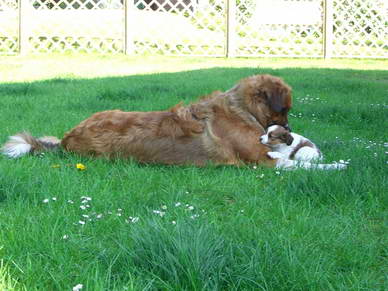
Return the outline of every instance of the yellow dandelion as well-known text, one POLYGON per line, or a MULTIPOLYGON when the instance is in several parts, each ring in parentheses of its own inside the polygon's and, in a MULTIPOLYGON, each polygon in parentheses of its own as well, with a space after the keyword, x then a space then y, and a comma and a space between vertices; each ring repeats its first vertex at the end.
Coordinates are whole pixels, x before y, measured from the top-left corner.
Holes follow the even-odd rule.
POLYGON ((86 166, 81 163, 77 163, 76 166, 77 169, 82 171, 85 170, 86 170, 86 166))

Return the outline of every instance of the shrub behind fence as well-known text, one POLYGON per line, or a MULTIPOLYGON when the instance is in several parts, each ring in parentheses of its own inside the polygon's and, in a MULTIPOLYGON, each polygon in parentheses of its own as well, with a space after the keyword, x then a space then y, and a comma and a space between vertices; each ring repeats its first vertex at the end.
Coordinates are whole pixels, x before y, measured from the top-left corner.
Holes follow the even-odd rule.
POLYGON ((271 56, 306 57, 355 57, 388 58, 388 1, 383 0, 185 0, 0 0, 0 54, 67 52, 81 52, 178 55, 199 56, 271 56))

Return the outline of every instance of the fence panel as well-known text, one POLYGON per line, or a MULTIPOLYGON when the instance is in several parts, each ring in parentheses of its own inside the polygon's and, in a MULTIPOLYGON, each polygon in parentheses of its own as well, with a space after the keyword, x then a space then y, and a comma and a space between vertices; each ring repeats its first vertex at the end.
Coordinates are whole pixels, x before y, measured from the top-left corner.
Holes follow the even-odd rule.
POLYGON ((388 58, 388 0, 383 0, 0 0, 0 54, 66 52, 184 55, 191 56, 243 56, 247 57, 268 56, 307 57, 351 57, 388 58))
POLYGON ((28 10, 22 17, 26 19, 22 28, 24 34, 27 34, 29 51, 38 53, 53 52, 83 52, 116 53, 123 52, 124 48, 124 6, 120 0, 103 0, 99 1, 91 0, 28 0, 30 5, 28 10))
POLYGON ((0 54, 14 54, 18 53, 19 49, 19 41, 18 43, 19 35, 19 2, 16 0, 0 0, 0 54))
POLYGON ((333 31, 334 35, 333 52, 333 56, 338 57, 388 57, 388 0, 331 0, 333 3, 333 13, 334 23, 333 31))
POLYGON ((264 56, 317 57, 322 56, 323 51, 323 0, 237 0, 237 25, 236 29, 237 37, 237 55, 242 56, 264 56))
POLYGON ((130 25, 133 29, 132 33, 136 53, 148 53, 152 54, 159 53, 170 55, 221 56, 225 56, 225 41, 226 17, 225 13, 226 5, 226 0, 135 0, 135 7, 132 20, 130 19, 130 25))

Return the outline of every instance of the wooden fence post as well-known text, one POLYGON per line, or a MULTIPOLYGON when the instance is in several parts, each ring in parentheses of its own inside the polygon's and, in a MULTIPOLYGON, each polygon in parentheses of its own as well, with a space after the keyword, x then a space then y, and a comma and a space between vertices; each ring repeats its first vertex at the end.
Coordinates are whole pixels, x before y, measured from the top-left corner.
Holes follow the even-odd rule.
POLYGON ((28 37, 29 37, 27 28, 28 26, 28 17, 29 11, 31 7, 29 6, 30 4, 28 0, 19 0, 19 5, 18 10, 19 8, 18 30, 19 50, 19 54, 27 54, 28 52, 28 37))
POLYGON ((227 24, 226 41, 226 57, 234 57, 236 54, 236 0, 227 0, 226 19, 227 24))
POLYGON ((333 44, 334 34, 333 27, 334 23, 333 16, 333 0, 324 0, 324 53, 324 58, 327 59, 332 57, 333 51, 333 44))
POLYGON ((125 48, 124 50, 125 54, 130 55, 134 53, 134 42, 133 35, 132 31, 134 30, 134 24, 135 26, 134 19, 134 11, 135 7, 134 0, 125 0, 125 42, 124 44, 125 48))

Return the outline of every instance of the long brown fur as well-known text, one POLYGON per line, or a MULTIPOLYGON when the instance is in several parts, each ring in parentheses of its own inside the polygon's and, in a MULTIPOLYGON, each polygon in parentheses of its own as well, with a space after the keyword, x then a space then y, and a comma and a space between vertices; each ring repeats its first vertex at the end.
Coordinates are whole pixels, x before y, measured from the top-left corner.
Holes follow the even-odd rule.
POLYGON ((168 111, 150 112, 124 112, 117 110, 100 112, 95 114, 81 123, 65 135, 61 143, 64 149, 83 154, 112 157, 118 156, 125 157, 133 157, 140 162, 151 163, 178 164, 190 164, 203 165, 209 162, 220 164, 263 163, 273 164, 273 160, 267 157, 268 148, 258 142, 258 137, 264 133, 264 129, 271 123, 287 125, 287 113, 291 106, 291 90, 281 79, 268 75, 257 75, 242 80, 233 88, 226 92, 216 92, 188 106, 177 105, 168 111))
POLYGON ((65 134, 61 142, 62 148, 68 151, 85 155, 102 156, 111 158, 118 157, 131 157, 141 162, 148 163, 204 165, 208 163, 240 165, 246 163, 262 163, 274 166, 276 161, 267 157, 268 147, 260 143, 258 137, 264 134, 267 127, 271 124, 288 125, 287 114, 291 106, 291 88, 279 78, 269 75, 256 75, 242 80, 231 89, 225 92, 215 92, 190 105, 186 106, 179 104, 166 111, 142 112, 125 112, 118 110, 105 111, 96 113, 65 134))

